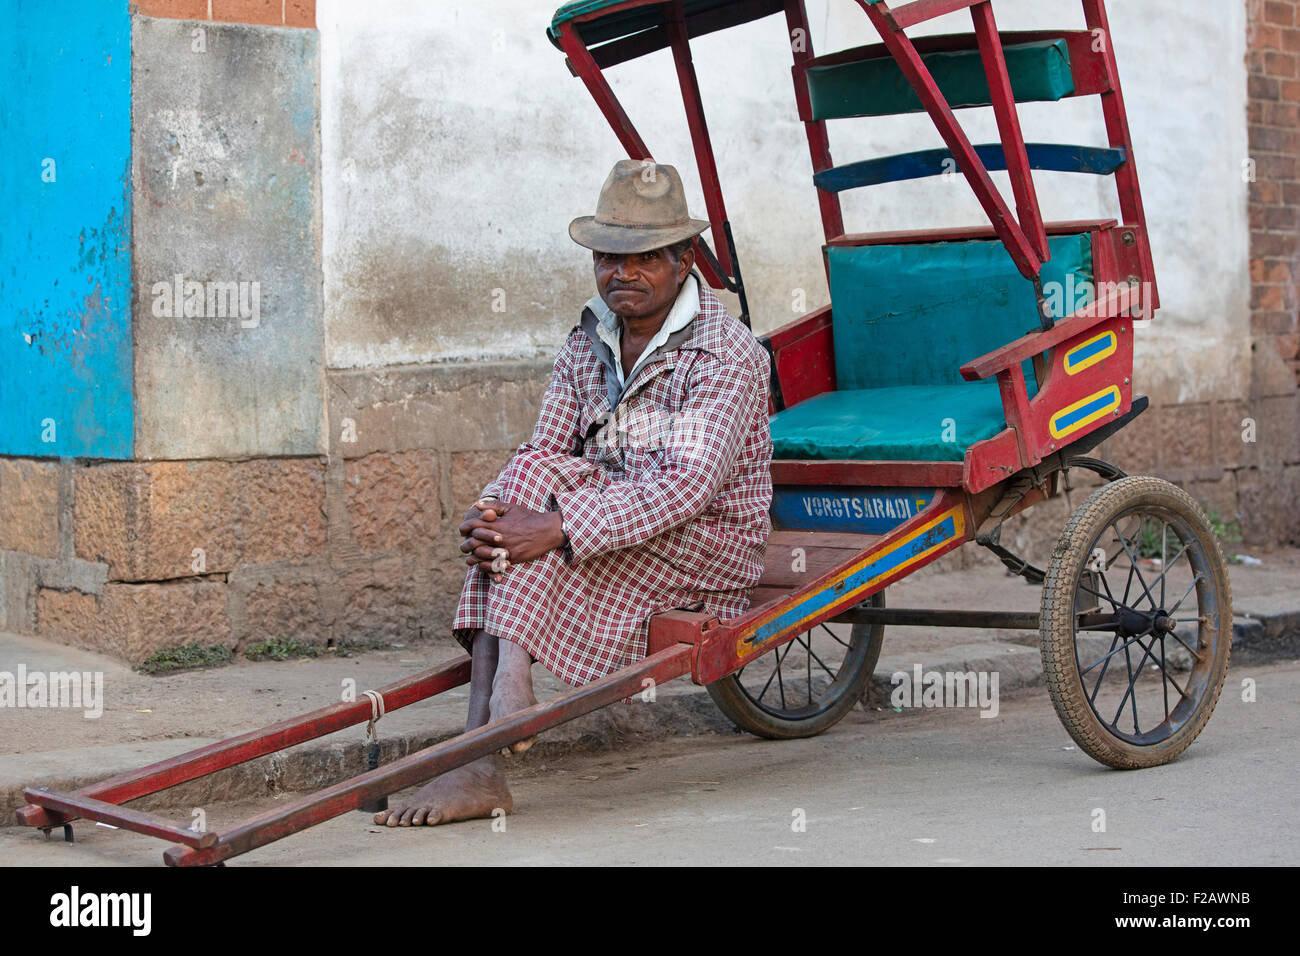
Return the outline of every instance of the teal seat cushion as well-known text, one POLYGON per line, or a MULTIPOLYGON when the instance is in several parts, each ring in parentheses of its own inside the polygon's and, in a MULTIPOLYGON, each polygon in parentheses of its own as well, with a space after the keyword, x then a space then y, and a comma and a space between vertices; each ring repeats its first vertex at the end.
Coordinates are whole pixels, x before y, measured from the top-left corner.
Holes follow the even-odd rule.
MULTIPOLYGON (((813 118, 818 120, 917 112, 925 109, 892 56, 862 61, 808 68, 807 79, 813 118)), ((1067 42, 1059 39, 1010 45, 1003 47, 1014 96, 1018 102, 1060 100, 1075 91, 1067 42)), ((922 58, 952 108, 990 105, 990 92, 979 50, 928 53, 922 58)))
MULTIPOLYGON (((838 388, 848 390, 903 385, 963 384, 959 366, 1016 340, 1039 325, 1037 301, 1032 283, 1020 274, 1002 242, 996 240, 832 247, 827 250, 832 308, 834 360, 838 388)), ((1041 273, 1048 304, 1057 319, 1090 300, 1094 273, 1089 234, 1057 236, 1049 240, 1051 256, 1041 273)), ((1024 365, 1031 396, 1036 390, 1030 362, 1024 365)))
POLYGON ((913 385, 826 392, 769 417, 774 459, 828 460, 962 461, 968 446, 997 434, 1006 428, 999 390, 994 380, 954 385, 913 385))

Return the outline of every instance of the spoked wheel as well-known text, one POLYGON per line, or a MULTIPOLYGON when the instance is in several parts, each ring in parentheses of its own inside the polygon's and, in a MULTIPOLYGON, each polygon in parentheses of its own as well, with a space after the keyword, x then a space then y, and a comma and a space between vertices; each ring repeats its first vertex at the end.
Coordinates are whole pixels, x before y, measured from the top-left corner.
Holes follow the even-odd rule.
POLYGON ((1125 477, 1097 489, 1071 518, 1054 551, 1043 588, 1041 616, 1041 648, 1048 687, 1058 715, 1077 744, 1098 761, 1118 769, 1150 767, 1171 761, 1190 745, 1208 722, 1226 678, 1232 631, 1230 583, 1218 541, 1203 512, 1188 494, 1166 481, 1150 477, 1125 477))
MULTIPOLYGON (((768 739, 793 739, 819 735, 843 718, 861 697, 875 669, 883 643, 884 625, 853 624, 847 640, 822 624, 748 664, 739 671, 706 687, 718 707, 741 729, 768 739)), ((862 606, 884 607, 883 591, 862 602, 862 606)))

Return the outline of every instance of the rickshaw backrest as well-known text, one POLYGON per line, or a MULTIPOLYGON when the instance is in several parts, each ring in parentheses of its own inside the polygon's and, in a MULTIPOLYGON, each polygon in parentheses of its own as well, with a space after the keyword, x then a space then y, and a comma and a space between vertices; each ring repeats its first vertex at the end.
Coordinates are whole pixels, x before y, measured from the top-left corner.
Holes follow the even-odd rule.
MULTIPOLYGON (((837 388, 843 390, 913 385, 962 385, 958 368, 963 364, 1007 344, 1039 326, 1034 285, 1020 274, 1001 241, 968 241, 878 245, 831 245, 827 250, 832 311, 832 332, 837 388)), ((1051 256, 1040 276, 1047 291, 1060 284, 1046 299, 1056 313, 1085 304, 1094 279, 1090 234, 1053 236, 1050 241, 1051 256)), ((1026 364, 1026 380, 1032 394, 1035 387, 1030 365, 1026 364)))
MULTIPOLYGON (((887 55, 869 59, 811 67, 805 73, 813 120, 890 115, 922 111, 922 104, 895 60, 887 55)), ((1003 48, 1014 97, 1019 102, 1060 100, 1075 93, 1068 45, 1064 38, 1007 45, 1003 48)), ((990 89, 978 49, 928 53, 922 58, 952 109, 990 104, 990 89)))

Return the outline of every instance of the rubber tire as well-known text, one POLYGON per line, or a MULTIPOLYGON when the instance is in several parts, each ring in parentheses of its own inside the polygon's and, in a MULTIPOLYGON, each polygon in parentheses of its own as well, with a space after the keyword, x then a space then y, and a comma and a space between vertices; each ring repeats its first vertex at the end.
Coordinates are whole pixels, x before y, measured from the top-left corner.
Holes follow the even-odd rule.
MULTIPOLYGON (((762 710, 745 695, 736 676, 731 674, 705 687, 718 707, 740 729, 765 739, 800 739, 819 735, 838 723, 862 697, 874 673, 880 654, 884 636, 884 625, 870 625, 855 623, 852 628, 849 650, 841 667, 849 666, 853 668, 846 681, 839 689, 834 704, 820 715, 798 719, 782 719, 762 710)), ((857 606, 885 607, 884 591, 871 596, 857 606)))
POLYGON ((1165 764, 1179 756, 1201 732, 1214 710, 1226 677, 1232 637, 1231 587, 1219 542, 1201 508, 1185 491, 1160 478, 1132 475, 1098 488, 1071 517, 1054 550, 1042 591, 1040 638, 1043 664, 1048 690, 1060 720, 1079 747, 1102 764, 1118 769, 1138 769, 1165 764), (1140 505, 1157 506, 1175 514, 1187 524, 1208 555, 1212 582, 1220 596, 1218 631, 1209 682, 1193 715, 1168 739, 1152 745, 1138 745, 1116 738, 1093 712, 1082 684, 1075 655, 1074 606, 1076 587, 1094 541, 1121 512, 1140 505))

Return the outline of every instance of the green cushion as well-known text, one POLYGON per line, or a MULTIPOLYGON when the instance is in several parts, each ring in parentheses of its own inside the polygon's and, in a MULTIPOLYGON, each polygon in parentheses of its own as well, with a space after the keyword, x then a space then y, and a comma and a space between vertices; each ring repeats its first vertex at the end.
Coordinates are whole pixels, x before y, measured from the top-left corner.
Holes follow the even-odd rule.
MULTIPOLYGON (((808 69, 807 76, 813 118, 818 120, 863 116, 889 115, 921 111, 925 109, 894 59, 887 57, 808 69)), ((1059 100, 1075 92, 1066 40, 1059 39, 1004 46, 1004 53, 1015 99, 1019 102, 1059 100)), ((979 50, 929 53, 922 58, 951 107, 986 106, 992 101, 979 50)))
MULTIPOLYGON (((1017 339, 1038 326, 1036 299, 1032 283, 1021 275, 1000 240, 874 246, 832 247, 828 249, 835 368, 838 388, 848 390, 891 386, 961 384, 960 366, 1017 339)), ((1088 301, 1077 293, 1090 294, 1093 274, 1090 236, 1086 233, 1050 238, 1051 257, 1041 272, 1045 290, 1050 293, 1055 282, 1067 293, 1074 288, 1074 302, 1065 294, 1047 295, 1057 319, 1088 301)), ((1027 381, 1033 393, 1032 365, 1025 363, 1027 381)))
POLYGON ((822 393, 770 417, 774 459, 836 460, 961 461, 970 445, 995 435, 1006 427, 999 391, 995 380, 955 385, 929 386, 901 386, 822 393))

